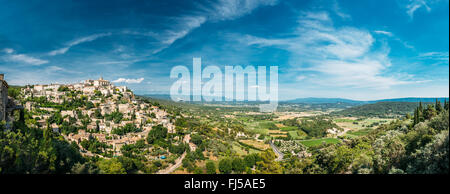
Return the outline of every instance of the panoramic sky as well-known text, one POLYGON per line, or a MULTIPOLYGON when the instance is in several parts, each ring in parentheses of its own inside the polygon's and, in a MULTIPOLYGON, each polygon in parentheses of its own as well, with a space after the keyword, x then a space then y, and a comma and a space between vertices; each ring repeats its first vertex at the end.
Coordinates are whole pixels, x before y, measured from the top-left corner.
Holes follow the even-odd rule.
POLYGON ((126 85, 139 94, 167 94, 173 81, 169 77, 171 68, 180 64, 192 68, 192 57, 201 57, 203 66, 216 65, 221 67, 228 65, 279 66, 279 96, 280 100, 307 97, 323 97, 368 100, 403 97, 449 97, 449 0, 302 0, 277 0, 167 1, 122 1, 10 0, 0 0, 0 70, 10 85, 69 83, 102 76, 118 85, 126 85))

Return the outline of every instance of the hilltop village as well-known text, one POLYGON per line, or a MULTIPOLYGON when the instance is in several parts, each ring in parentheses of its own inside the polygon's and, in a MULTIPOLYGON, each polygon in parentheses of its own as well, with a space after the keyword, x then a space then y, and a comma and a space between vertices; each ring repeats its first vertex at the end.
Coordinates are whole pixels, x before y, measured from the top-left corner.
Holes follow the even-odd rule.
POLYGON ((160 125, 168 129, 168 133, 174 132, 175 127, 172 120, 168 117, 168 113, 158 107, 145 102, 136 98, 132 91, 125 86, 115 86, 110 82, 101 77, 97 80, 86 80, 80 83, 70 84, 33 85, 22 88, 21 91, 25 109, 32 113, 33 120, 37 123, 26 123, 29 125, 36 125, 36 127, 49 127, 54 132, 61 133, 66 140, 77 143, 80 147, 83 154, 90 156, 98 155, 83 148, 82 144, 83 140, 87 141, 91 140, 98 141, 103 147, 103 151, 113 156, 121 155, 121 146, 128 144, 133 144, 142 139, 146 136, 153 126, 160 125))

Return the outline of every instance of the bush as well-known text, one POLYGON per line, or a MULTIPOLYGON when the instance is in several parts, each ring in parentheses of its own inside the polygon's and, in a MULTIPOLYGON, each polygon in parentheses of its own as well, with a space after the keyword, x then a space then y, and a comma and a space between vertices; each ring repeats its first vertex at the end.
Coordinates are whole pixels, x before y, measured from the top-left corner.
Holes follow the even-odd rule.
POLYGON ((206 163, 206 170, 207 174, 216 174, 216 167, 214 162, 210 160, 209 159, 206 163))
POLYGON ((223 174, 228 174, 232 172, 232 160, 229 158, 225 158, 221 160, 220 159, 219 166, 219 171, 223 174))

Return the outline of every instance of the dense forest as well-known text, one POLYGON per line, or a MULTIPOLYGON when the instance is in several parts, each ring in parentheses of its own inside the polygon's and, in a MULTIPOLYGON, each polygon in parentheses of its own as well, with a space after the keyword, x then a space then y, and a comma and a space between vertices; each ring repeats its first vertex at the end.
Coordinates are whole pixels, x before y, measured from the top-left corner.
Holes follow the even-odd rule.
MULTIPOLYGON (((339 115, 353 117, 396 117, 404 115, 408 113, 413 113, 414 110, 419 106, 419 102, 376 102, 378 103, 368 104, 352 107, 341 111, 333 112, 332 115, 339 115)), ((425 105, 430 104, 434 104, 429 102, 428 103, 424 103, 425 105)))

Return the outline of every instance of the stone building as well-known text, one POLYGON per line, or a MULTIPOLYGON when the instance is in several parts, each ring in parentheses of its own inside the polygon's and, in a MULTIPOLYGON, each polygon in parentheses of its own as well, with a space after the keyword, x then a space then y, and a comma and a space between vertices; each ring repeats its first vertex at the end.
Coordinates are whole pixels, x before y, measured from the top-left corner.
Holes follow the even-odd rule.
POLYGON ((5 80, 4 78, 4 74, 0 74, 0 121, 6 121, 6 130, 11 129, 11 123, 13 120, 14 115, 14 111, 19 110, 20 112, 20 119, 24 120, 23 119, 24 114, 23 113, 23 106, 17 104, 13 98, 9 97, 8 96, 8 90, 9 86, 5 80))
POLYGON ((106 80, 104 80, 101 76, 98 80, 94 80, 93 83, 94 86, 109 86, 110 84, 110 82, 106 80))
POLYGON ((4 74, 0 74, 0 121, 6 120, 6 109, 8 102, 8 89, 9 87, 7 83, 4 79, 4 74))

